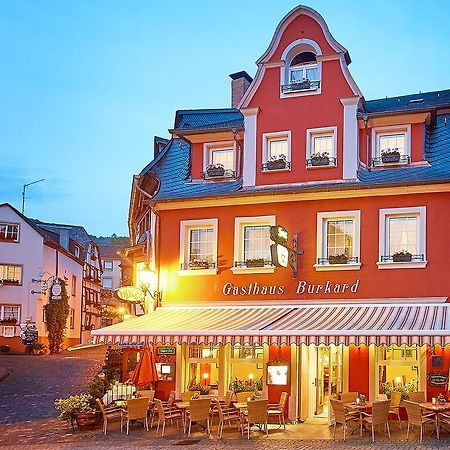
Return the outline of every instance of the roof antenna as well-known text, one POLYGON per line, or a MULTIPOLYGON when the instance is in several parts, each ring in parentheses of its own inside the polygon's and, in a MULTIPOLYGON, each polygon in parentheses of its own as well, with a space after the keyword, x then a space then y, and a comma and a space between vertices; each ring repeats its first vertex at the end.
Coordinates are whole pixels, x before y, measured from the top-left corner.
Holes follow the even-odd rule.
POLYGON ((34 181, 23 185, 22 196, 22 214, 26 213, 25 212, 25 206, 26 190, 28 186, 41 182, 42 182, 46 179, 39 179, 41 180, 34 181))

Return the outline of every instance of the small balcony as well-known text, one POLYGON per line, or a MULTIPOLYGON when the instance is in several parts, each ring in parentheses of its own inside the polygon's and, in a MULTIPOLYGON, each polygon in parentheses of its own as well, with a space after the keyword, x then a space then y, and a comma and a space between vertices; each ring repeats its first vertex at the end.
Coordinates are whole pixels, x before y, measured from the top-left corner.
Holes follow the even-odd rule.
POLYGON ((320 81, 303 80, 300 82, 291 83, 286 85, 281 85, 281 91, 282 93, 286 93, 302 91, 311 91, 318 90, 320 87, 320 81))

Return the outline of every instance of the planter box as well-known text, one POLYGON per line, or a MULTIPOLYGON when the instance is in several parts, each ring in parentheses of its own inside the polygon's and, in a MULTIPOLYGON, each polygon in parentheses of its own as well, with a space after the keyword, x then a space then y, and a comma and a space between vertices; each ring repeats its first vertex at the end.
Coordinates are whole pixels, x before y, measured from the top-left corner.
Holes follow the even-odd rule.
POLYGON ((326 166, 330 164, 330 160, 329 157, 322 157, 318 158, 311 158, 311 165, 314 166, 326 166))
POLYGON ((394 254, 393 257, 393 262, 411 262, 412 258, 412 255, 410 254, 394 254))
POLYGON ((398 152, 392 152, 392 153, 381 155, 382 162, 385 163, 398 163, 400 160, 400 153, 398 152))
POLYGON ((264 259, 253 259, 251 260, 247 260, 246 262, 246 266, 249 267, 264 267, 265 261, 264 263, 264 259))
POLYGON ((190 262, 189 264, 189 268, 193 270, 203 269, 207 269, 209 268, 209 264, 208 261, 203 261, 199 262, 190 262))
POLYGON ((206 170, 208 177, 223 177, 225 174, 225 169, 223 168, 211 168, 206 170))
POLYGON ((92 427, 97 426, 100 424, 101 418, 101 414, 100 412, 97 412, 93 413, 78 413, 74 414, 74 418, 76 422, 79 427, 92 427))
POLYGON ((329 264, 347 264, 348 259, 347 258, 346 256, 329 256, 328 259, 329 264))
POLYGON ((19 280, 3 279, 2 282, 3 285, 7 285, 16 286, 20 285, 20 281, 19 280))
POLYGON ((267 164, 267 169, 270 170, 276 170, 285 169, 286 167, 286 161, 284 160, 278 160, 274 161, 268 161, 267 164))

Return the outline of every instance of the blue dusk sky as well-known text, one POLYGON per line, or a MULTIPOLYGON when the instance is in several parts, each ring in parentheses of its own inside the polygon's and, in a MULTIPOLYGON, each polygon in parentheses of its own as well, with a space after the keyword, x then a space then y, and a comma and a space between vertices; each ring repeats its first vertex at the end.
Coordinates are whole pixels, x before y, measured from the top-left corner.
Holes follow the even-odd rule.
MULTIPOLYGON (((154 134, 168 138, 176 109, 226 107, 230 105, 230 73, 245 69, 252 77, 256 70, 255 62, 266 49, 279 22, 298 3, 293 1, 173 1, 159 2, 147 0, 0 0, 0 203, 8 202, 20 209, 22 184, 42 178, 46 181, 29 187, 26 205, 26 215, 46 221, 84 225, 88 232, 96 235, 127 234, 127 219, 132 175, 138 173, 152 158, 154 134)), ((311 1, 307 3, 323 16, 335 38, 348 49, 352 58, 351 73, 367 99, 446 89, 450 87, 450 26, 450 2, 443 0, 311 1)))

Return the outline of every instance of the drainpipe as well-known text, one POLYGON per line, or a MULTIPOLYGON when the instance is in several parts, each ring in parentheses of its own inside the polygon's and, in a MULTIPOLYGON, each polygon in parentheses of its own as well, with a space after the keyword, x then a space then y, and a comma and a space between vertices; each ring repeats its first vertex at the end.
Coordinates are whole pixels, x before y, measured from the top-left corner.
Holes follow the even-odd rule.
POLYGON ((366 139, 366 166, 369 171, 371 170, 371 164, 369 160, 369 141, 368 122, 369 118, 367 112, 364 112, 362 115, 363 120, 365 125, 366 139))

